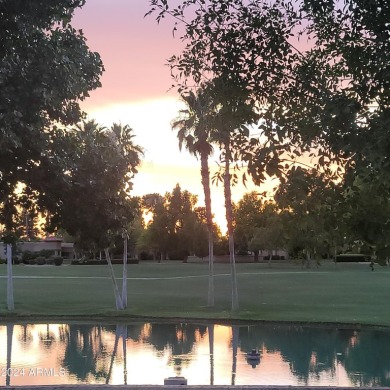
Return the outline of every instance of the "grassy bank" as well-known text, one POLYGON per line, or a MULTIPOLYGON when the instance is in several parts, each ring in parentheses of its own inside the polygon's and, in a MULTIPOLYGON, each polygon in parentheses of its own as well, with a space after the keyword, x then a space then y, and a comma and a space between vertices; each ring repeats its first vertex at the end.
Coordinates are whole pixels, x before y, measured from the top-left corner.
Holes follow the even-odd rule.
MULTIPOLYGON (((143 263, 129 266, 128 297, 128 310, 116 312, 112 286, 107 266, 14 266, 15 313, 6 312, 6 265, 0 265, 0 311, 3 319, 9 316, 98 316, 106 317, 131 316, 198 318, 320 322, 368 324, 390 326, 389 296, 390 278, 390 268, 377 266, 374 272, 370 271, 368 264, 341 264, 325 263, 321 266, 305 269, 293 264, 237 264, 240 305, 240 310, 234 314, 230 310, 230 269, 228 264, 215 264, 215 309, 206 308, 208 280, 208 264, 171 263, 143 263)), ((114 266, 119 278, 121 274, 121 266, 114 266)))

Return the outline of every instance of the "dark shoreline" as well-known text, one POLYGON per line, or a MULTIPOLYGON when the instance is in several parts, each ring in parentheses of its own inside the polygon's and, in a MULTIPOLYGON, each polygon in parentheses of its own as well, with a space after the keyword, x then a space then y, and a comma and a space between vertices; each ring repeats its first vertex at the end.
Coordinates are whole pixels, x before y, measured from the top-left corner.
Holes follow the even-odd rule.
POLYGON ((390 325, 346 323, 295 321, 280 321, 258 320, 209 318, 177 317, 130 316, 113 316, 95 315, 91 316, 83 315, 50 315, 46 316, 38 315, 23 315, 8 314, 4 315, 0 315, 0 325, 4 325, 11 322, 15 324, 21 324, 33 322, 36 323, 56 323, 60 322, 73 323, 93 323, 116 324, 148 322, 149 323, 184 323, 201 324, 205 325, 210 324, 230 326, 228 325, 243 326, 291 326, 325 328, 350 329, 375 329, 390 330, 390 325))

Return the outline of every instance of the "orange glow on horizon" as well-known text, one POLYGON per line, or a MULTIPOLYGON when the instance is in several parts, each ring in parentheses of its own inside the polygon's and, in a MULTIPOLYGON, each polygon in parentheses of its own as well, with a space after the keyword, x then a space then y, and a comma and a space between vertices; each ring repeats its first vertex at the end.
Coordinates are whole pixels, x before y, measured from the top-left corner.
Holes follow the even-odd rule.
MULTIPOLYGON (((105 126, 109 126, 120 118, 122 124, 127 124, 132 127, 136 136, 134 142, 147 149, 138 172, 134 177, 132 195, 141 196, 151 193, 159 193, 163 195, 167 192, 171 192, 178 182, 183 190, 187 190, 198 197, 198 206, 204 206, 204 192, 201 184, 200 161, 185 150, 179 151, 176 134, 171 130, 171 122, 183 107, 182 103, 176 99, 166 97, 161 99, 147 100, 102 106, 91 112, 89 116, 105 126)), ((223 184, 211 185, 212 207, 215 221, 220 228, 224 235, 227 229, 226 225, 223 184)), ((261 187, 257 187, 249 179, 245 188, 240 179, 238 184, 232 187, 232 202, 238 202, 246 192, 255 191, 270 191, 274 185, 272 181, 266 183, 261 187)), ((219 167, 216 162, 217 156, 212 156, 209 161, 211 178, 219 167)))

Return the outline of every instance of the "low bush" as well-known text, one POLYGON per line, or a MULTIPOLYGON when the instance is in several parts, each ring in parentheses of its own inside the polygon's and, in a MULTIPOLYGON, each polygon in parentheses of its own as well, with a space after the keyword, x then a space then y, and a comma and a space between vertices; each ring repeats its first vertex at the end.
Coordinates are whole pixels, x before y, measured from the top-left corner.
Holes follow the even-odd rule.
POLYGON ((44 249, 42 250, 37 253, 38 255, 38 256, 42 257, 47 258, 51 257, 53 254, 53 250, 50 250, 44 249))
POLYGON ((153 255, 143 251, 144 252, 140 252, 139 255, 140 260, 144 260, 142 261, 149 260, 153 260, 153 255))
POLYGON ((13 264, 17 265, 21 263, 21 259, 20 255, 18 255, 14 257, 13 260, 13 264))
POLYGON ((37 263, 36 258, 31 258, 33 259, 29 259, 28 262, 29 265, 36 265, 37 263))
POLYGON ((388 266, 388 261, 385 259, 381 257, 380 259, 379 257, 374 261, 378 264, 382 266, 388 266))
POLYGON ((336 262, 362 262, 369 261, 371 257, 369 255, 361 254, 353 254, 350 253, 346 254, 341 254, 336 256, 336 262))
POLYGON ((73 265, 97 265, 106 264, 106 261, 96 260, 90 260, 80 259, 78 260, 72 260, 71 263, 73 265))
POLYGON ((25 264, 30 264, 30 260, 36 259, 39 258, 43 258, 46 260, 53 256, 53 251, 51 250, 42 250, 38 252, 26 251, 28 250, 24 251, 23 251, 21 255, 21 262, 23 262, 25 264))
POLYGON ((22 262, 25 264, 30 264, 30 260, 32 260, 36 258, 38 256, 36 252, 26 251, 28 250, 24 251, 23 252, 21 258, 22 262))
POLYGON ((185 261, 189 258, 188 257, 189 254, 187 250, 175 250, 168 253, 168 258, 171 260, 181 260, 185 261))
POLYGON ((35 260, 37 265, 45 265, 46 263, 46 261, 45 257, 41 256, 37 257, 35 260))
MULTIPOLYGON (((276 255, 272 255, 272 260, 284 260, 285 258, 284 256, 276 255)), ((268 255, 266 256, 264 256, 263 259, 266 260, 270 260, 270 256, 268 255)))
POLYGON ((59 257, 54 257, 53 260, 55 265, 57 266, 61 266, 63 263, 63 258, 58 256, 59 257))
MULTIPOLYGON (((71 265, 106 265, 108 261, 104 260, 82 260, 84 261, 76 260, 72 260, 71 263, 71 265)), ((127 262, 127 264, 139 264, 139 260, 137 259, 128 259, 127 262)), ((112 260, 111 263, 116 265, 119 264, 123 264, 123 260, 121 259, 115 259, 117 260, 112 260)))

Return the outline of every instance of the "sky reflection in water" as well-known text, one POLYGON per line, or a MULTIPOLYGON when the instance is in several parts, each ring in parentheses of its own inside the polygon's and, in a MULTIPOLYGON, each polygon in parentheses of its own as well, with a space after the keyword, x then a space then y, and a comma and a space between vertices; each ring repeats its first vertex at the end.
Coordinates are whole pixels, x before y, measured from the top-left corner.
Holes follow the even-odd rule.
POLYGON ((297 326, 230 326, 198 324, 181 324, 133 323, 128 325, 54 324, 16 324, 0 325, 0 385, 71 384, 81 383, 100 384, 163 384, 165 378, 172 376, 185 376, 189 384, 244 385, 300 385, 323 386, 390 386, 390 330, 361 330, 326 328, 313 328, 297 326), (260 353, 260 360, 248 360, 246 354, 256 348, 260 353))

